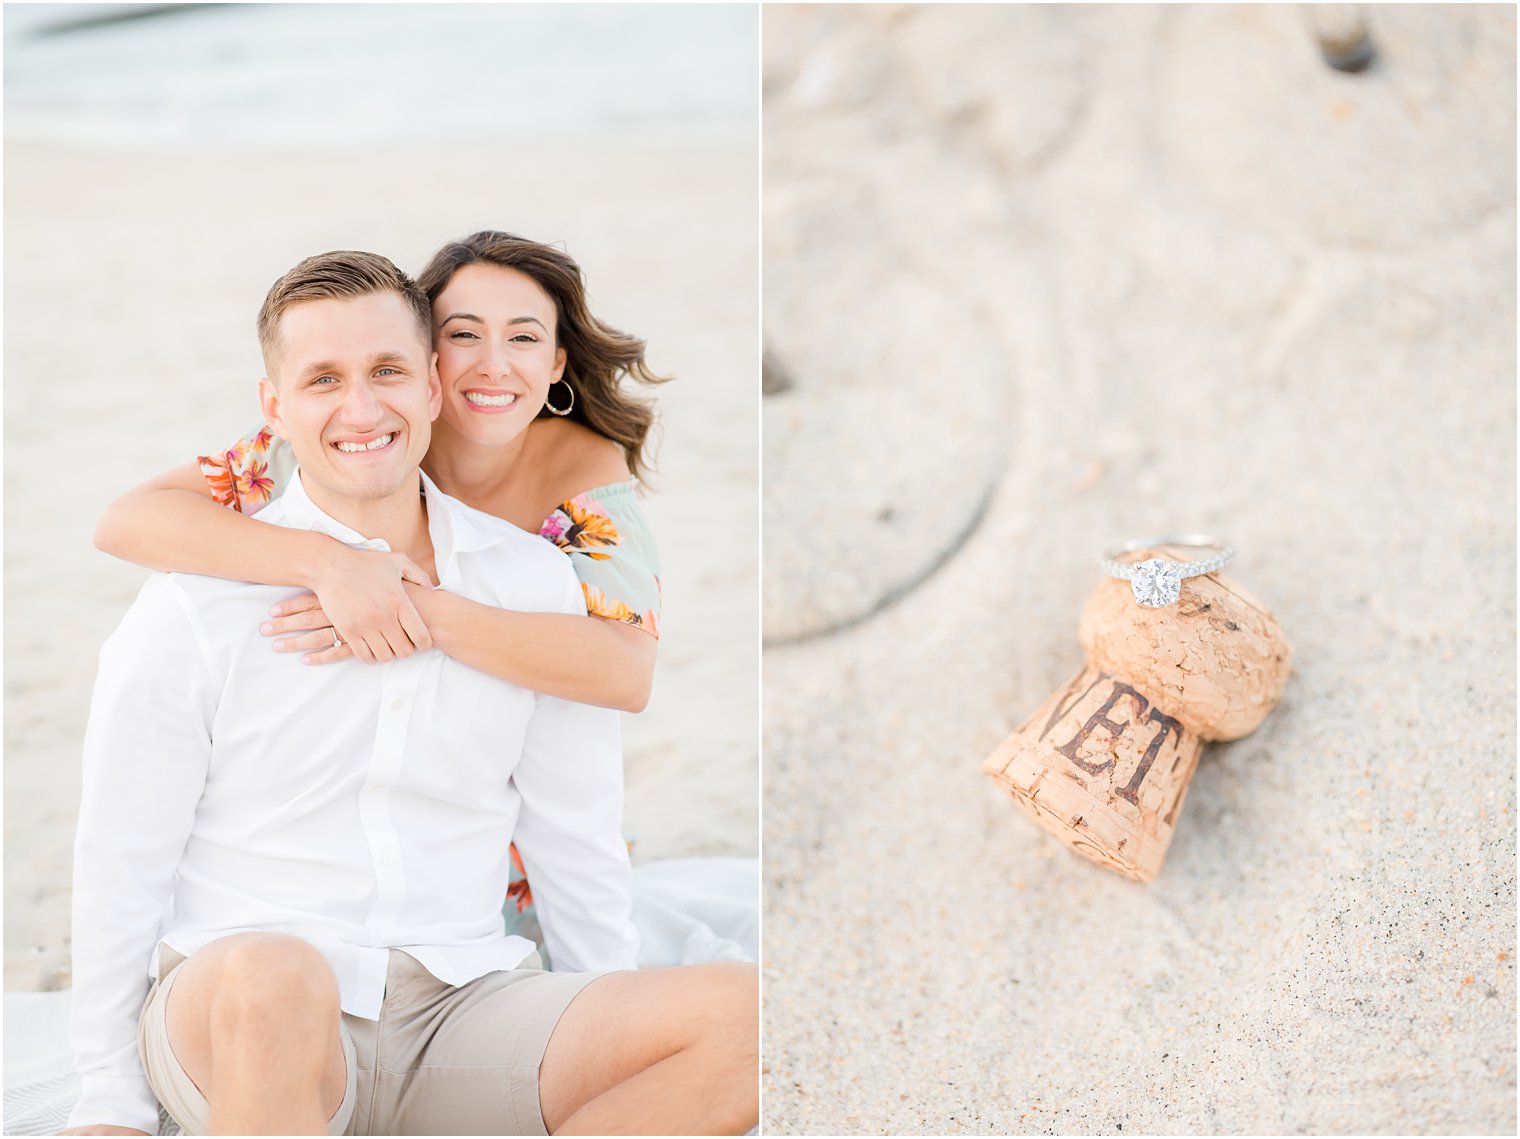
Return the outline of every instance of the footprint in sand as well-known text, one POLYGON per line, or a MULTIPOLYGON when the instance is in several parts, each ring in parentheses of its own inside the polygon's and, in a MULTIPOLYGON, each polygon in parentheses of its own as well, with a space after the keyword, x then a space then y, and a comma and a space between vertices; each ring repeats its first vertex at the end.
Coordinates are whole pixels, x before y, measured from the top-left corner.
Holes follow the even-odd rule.
POLYGON ((781 9, 766 13, 764 481, 764 626, 767 643, 798 641, 847 627, 910 592, 952 554, 979 522, 1005 464, 1015 384, 1010 353, 986 319, 985 266, 972 267, 998 224, 1001 176, 1036 168, 1064 143, 1080 110, 1079 50, 1070 35, 1053 51, 1039 11, 966 12, 953 19, 930 10, 781 9), (1011 65, 1045 94, 1027 103, 1002 97, 1011 65), (963 62, 948 73, 940 64, 947 52, 963 62))

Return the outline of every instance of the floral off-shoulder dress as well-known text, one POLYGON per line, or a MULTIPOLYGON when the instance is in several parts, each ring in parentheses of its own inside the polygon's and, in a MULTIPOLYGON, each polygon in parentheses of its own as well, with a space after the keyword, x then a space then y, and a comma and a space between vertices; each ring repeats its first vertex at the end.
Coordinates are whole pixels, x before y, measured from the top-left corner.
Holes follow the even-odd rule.
MULTIPOLYGON (((656 547, 635 495, 637 480, 630 479, 585 491, 555 508, 542 522, 538 533, 566 553, 581 584, 589 614, 633 625, 659 638, 660 580, 656 547)), ((218 504, 252 515, 285 489, 294 473, 296 463, 289 445, 262 426, 224 451, 198 457, 200 466, 218 504)), ((512 879, 504 909, 509 929, 538 939, 530 889, 514 846, 512 850, 512 879)))

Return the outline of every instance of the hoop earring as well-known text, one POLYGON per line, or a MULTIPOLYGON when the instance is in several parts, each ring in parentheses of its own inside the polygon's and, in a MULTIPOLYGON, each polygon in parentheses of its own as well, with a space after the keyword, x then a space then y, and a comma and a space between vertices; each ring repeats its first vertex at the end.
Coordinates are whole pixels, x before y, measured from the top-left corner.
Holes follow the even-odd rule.
MULTIPOLYGON (((569 393, 570 397, 568 404, 562 409, 554 406, 548 399, 546 394, 545 406, 556 416, 564 416, 569 414, 574 407, 575 399, 575 393, 568 380, 561 379, 555 383, 563 383, 569 393)), ((554 384, 550 384, 551 391, 554 384)))

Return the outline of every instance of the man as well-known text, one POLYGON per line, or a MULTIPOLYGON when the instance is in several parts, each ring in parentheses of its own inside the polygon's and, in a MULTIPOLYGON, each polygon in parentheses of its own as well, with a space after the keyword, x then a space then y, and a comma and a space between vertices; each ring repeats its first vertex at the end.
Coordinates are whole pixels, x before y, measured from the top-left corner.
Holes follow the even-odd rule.
MULTIPOLYGON (((72 1133, 146 1133, 156 1128, 156 1096, 186 1131, 235 1134, 716 1132, 747 1130, 757 1117, 755 969, 729 964, 637 972, 621 821, 621 759, 615 713, 525 692, 430 650, 382 665, 306 669, 269 649, 257 628, 282 589, 185 575, 155 575, 103 650, 87 737, 74 903, 75 1007, 72 1034, 83 1082, 72 1133), (513 839, 529 871, 555 973, 541 972, 531 942, 504 935, 499 913, 513 839)), ((585 612, 567 561, 546 543, 442 495, 418 469, 441 398, 426 298, 384 257, 343 251, 307 259, 274 284, 259 318, 267 376, 259 384, 266 420, 293 446, 300 475, 258 518, 408 555, 444 587, 499 606, 585 612)))

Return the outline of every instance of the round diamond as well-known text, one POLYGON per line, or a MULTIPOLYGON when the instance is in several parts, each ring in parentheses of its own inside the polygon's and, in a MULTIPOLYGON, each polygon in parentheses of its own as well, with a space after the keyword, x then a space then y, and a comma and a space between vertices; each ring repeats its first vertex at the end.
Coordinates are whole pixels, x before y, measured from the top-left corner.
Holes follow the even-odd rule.
POLYGON ((1177 602, 1180 595, 1180 564, 1162 559, 1149 559, 1136 564, 1132 568, 1131 584, 1134 597, 1138 604, 1148 607, 1163 607, 1177 602))

